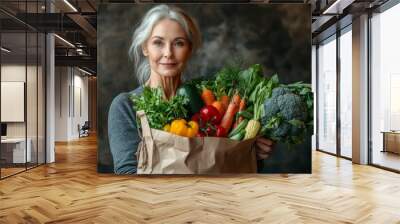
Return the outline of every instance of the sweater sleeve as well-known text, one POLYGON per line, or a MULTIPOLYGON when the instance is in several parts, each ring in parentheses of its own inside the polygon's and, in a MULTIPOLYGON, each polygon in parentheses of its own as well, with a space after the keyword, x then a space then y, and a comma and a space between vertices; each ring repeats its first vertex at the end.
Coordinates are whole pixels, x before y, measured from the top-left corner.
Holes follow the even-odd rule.
POLYGON ((117 174, 133 174, 137 172, 137 161, 136 154, 139 142, 141 141, 138 133, 135 112, 132 107, 132 104, 129 98, 129 93, 122 93, 115 97, 110 107, 108 119, 108 131, 111 154, 112 154, 114 166, 114 172, 117 174))

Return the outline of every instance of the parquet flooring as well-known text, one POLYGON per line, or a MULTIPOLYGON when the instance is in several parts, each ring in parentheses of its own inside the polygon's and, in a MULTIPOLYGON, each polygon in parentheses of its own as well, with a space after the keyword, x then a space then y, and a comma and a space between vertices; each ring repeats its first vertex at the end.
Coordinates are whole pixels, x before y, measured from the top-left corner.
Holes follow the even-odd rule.
POLYGON ((0 181, 0 223, 214 223, 366 223, 400 223, 400 175, 368 166, 354 165, 349 161, 318 152, 313 152, 313 175, 232 175, 220 177, 168 176, 139 177, 98 174, 96 170, 96 139, 91 137, 66 144, 56 144, 56 163, 42 166, 0 181))
POLYGON ((5 167, 1 168, 1 175, 2 177, 6 177, 20 172, 25 170, 25 167, 21 168, 23 167, 13 168, 14 167, 10 168, 7 168, 9 167, 5 168, 3 168, 5 167))

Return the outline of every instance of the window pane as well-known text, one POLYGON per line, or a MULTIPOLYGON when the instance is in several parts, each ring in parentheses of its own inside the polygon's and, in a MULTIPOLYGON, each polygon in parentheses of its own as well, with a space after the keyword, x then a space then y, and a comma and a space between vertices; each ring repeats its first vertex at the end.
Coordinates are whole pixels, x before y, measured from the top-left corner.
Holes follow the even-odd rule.
POLYGON ((334 36, 333 40, 319 46, 318 51, 318 113, 319 117, 318 124, 318 148, 327 152, 336 153, 336 41, 334 36))
POLYGON ((340 123, 341 131, 340 136, 341 148, 341 155, 351 158, 352 156, 352 34, 351 30, 341 35, 340 40, 340 98, 340 123))
POLYGON ((400 92, 400 66, 398 54, 400 51, 400 31, 398 28, 398 23, 400 20, 400 4, 399 4, 380 14, 373 15, 372 21, 372 75, 371 79, 372 97, 371 101, 372 129, 372 163, 398 170, 400 170, 400 112, 399 98, 400 92), (397 131, 397 133, 391 133, 391 131, 397 131), (385 136, 382 132, 388 132, 385 136))
POLYGON ((29 144, 30 150, 29 158, 27 164, 28 168, 32 167, 37 165, 37 126, 37 103, 38 105, 37 98, 37 76, 38 70, 37 63, 38 59, 37 54, 37 40, 38 40, 36 32, 28 32, 27 35, 27 54, 27 83, 26 81, 27 89, 26 99, 27 107, 27 140, 29 144))
POLYGON ((25 109, 26 73, 26 32, 2 32, 1 37, 1 47, 8 50, 1 50, 1 109, 1 123, 6 129, 5 133, 2 133, 1 148, 1 176, 2 178, 25 170, 25 162, 30 159, 30 144, 26 142, 26 130, 25 109))

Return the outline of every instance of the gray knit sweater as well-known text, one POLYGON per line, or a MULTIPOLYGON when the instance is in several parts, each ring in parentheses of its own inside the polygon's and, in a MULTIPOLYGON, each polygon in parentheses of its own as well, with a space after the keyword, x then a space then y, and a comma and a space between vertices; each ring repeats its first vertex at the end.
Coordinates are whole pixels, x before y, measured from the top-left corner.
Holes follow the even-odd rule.
POLYGON ((113 158, 114 168, 114 172, 117 174, 133 174, 137 172, 137 162, 136 153, 140 139, 137 128, 136 121, 136 112, 133 108, 133 104, 129 98, 130 94, 142 94, 143 90, 142 86, 130 92, 125 92, 120 94, 114 98, 110 107, 108 118, 108 134, 111 153, 113 158))

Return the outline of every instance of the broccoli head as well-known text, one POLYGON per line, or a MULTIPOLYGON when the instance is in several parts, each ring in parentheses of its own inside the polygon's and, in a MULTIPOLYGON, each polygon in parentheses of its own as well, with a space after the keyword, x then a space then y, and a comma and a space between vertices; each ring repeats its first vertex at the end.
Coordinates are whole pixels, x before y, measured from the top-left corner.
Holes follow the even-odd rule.
POLYGON ((264 115, 262 118, 262 125, 267 127, 266 132, 267 137, 279 141, 293 143, 295 142, 291 140, 298 140, 303 135, 304 131, 304 124, 307 120, 307 114, 308 114, 306 102, 304 102, 300 96, 295 94, 286 87, 278 87, 273 89, 271 97, 267 99, 264 103, 264 115))

